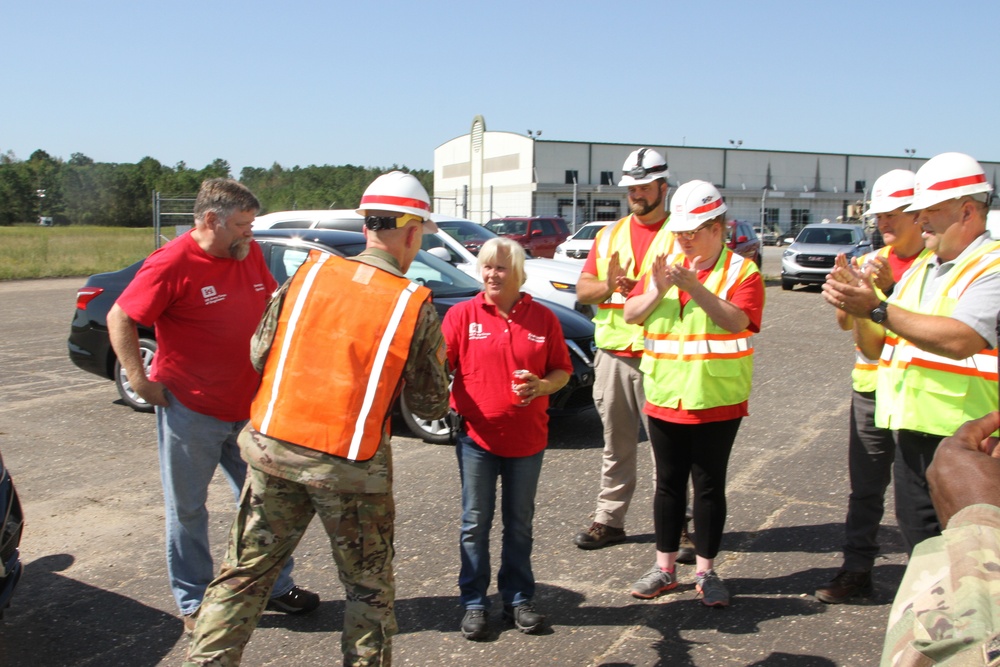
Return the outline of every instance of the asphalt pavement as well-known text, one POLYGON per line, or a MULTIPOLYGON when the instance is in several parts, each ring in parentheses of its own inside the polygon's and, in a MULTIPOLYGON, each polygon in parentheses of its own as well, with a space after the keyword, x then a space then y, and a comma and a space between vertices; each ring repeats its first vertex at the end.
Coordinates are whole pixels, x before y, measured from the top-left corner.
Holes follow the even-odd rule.
MULTIPOLYGON (((537 501, 534 558, 538 606, 550 619, 550 628, 536 636, 523 635, 501 622, 496 602, 491 621, 497 632, 486 642, 466 642, 457 631, 462 612, 457 603, 459 484, 453 449, 415 441, 400 424, 394 443, 397 510, 397 614, 400 631, 393 644, 396 665, 699 665, 877 665, 888 611, 905 564, 890 497, 881 535, 884 551, 875 569, 876 593, 871 599, 834 607, 818 602, 811 593, 839 567, 847 495, 846 450, 852 352, 849 335, 836 329, 833 314, 814 288, 783 292, 778 284, 768 286, 763 331, 755 337, 756 365, 749 417, 743 421, 730 464, 728 527, 717 569, 734 594, 731 608, 709 610, 695 599, 693 567, 681 565, 679 589, 650 602, 631 598, 628 587, 653 564, 651 458, 642 456, 639 489, 627 521, 628 542, 596 551, 582 551, 571 544, 573 535, 589 523, 596 496, 601 456, 601 424, 593 411, 553 420, 537 501)), ((0 282, 0 448, 23 501, 28 519, 21 548, 26 571, 0 626, 0 665, 180 665, 187 644, 165 578, 162 516, 153 416, 132 411, 119 402, 114 385, 76 369, 68 360, 65 343, 79 279, 0 282)), ((322 528, 314 521, 296 554, 296 582, 322 595, 320 610, 303 618, 266 613, 245 654, 244 665, 339 665, 343 594, 322 528)), ((213 549, 222 557, 234 502, 223 480, 216 479, 210 493, 213 549)), ((764 273, 777 274, 777 249, 767 248, 764 273)), ((494 531, 494 561, 498 555, 499 527, 494 531)))

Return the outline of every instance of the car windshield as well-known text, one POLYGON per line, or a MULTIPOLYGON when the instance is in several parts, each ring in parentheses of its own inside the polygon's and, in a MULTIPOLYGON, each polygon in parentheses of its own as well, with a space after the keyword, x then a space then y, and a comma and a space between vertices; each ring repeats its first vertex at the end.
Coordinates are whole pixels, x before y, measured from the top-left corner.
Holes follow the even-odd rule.
POLYGON ((527 227, 527 221, 497 220, 487 223, 486 227, 491 231, 499 235, 504 235, 508 234, 515 235, 525 235, 527 227))
MULTIPOLYGON (((478 292, 481 288, 479 282, 454 267, 447 262, 432 255, 420 249, 405 275, 410 280, 431 289, 435 297, 439 298, 465 296, 478 292)), ((357 255, 365 249, 365 243, 340 245, 336 247, 337 251, 349 257, 357 255)))
POLYGON ((796 241, 800 243, 835 245, 850 245, 856 242, 851 229, 845 229, 806 228, 802 230, 796 241))
POLYGON ((577 232, 573 237, 576 240, 593 240, 597 234, 606 225, 586 225, 577 232))
POLYGON ((471 241, 481 243, 497 236, 497 234, 476 223, 465 221, 445 221, 436 223, 439 228, 453 238, 464 244, 471 241))

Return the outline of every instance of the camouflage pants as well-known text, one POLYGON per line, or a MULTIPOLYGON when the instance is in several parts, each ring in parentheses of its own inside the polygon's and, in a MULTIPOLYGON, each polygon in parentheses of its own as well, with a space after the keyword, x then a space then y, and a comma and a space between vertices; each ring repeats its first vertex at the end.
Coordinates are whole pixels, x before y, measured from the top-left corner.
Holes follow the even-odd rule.
POLYGON ((198 621, 185 665, 210 665, 224 667, 239 664, 244 648, 256 626, 282 566, 298 544, 314 514, 318 514, 330 539, 333 556, 346 592, 342 646, 344 665, 388 667, 391 663, 391 636, 396 633, 392 563, 394 507, 392 494, 338 493, 285 480, 268 474, 250 466, 237 517, 234 522, 222 572, 210 583, 198 612, 198 621))

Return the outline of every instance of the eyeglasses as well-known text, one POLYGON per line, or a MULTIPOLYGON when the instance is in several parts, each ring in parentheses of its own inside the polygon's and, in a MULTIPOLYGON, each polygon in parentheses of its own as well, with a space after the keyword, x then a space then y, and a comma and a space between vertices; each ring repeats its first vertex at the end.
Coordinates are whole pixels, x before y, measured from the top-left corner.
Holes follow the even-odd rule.
POLYGON ((693 240, 699 231, 708 227, 715 223, 709 222, 703 224, 695 229, 690 231, 676 232, 676 235, 683 238, 687 240, 693 240))
POLYGON ((370 230, 375 231, 400 228, 405 226, 410 222, 415 221, 424 222, 426 218, 413 214, 406 213, 398 216, 365 216, 365 226, 370 230))
POLYGON ((641 149, 637 157, 637 165, 629 170, 623 172, 624 174, 636 179, 643 178, 650 174, 659 173, 667 171, 668 167, 666 164, 654 166, 647 168, 642 165, 643 158, 647 149, 641 149))

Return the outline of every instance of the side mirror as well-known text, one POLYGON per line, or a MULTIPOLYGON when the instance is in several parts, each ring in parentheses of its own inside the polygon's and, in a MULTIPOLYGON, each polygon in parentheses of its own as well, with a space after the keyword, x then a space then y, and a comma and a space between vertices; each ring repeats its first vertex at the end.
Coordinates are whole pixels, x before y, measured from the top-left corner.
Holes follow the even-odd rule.
POLYGON ((445 247, 437 246, 426 251, 433 256, 444 261, 451 263, 452 259, 450 253, 445 247))
POLYGON ((742 235, 737 238, 737 243, 744 243, 748 241, 748 237, 744 235, 742 235))
POLYGON ((530 234, 530 236, 539 236, 543 235, 543 230, 539 229, 533 229, 530 234))

